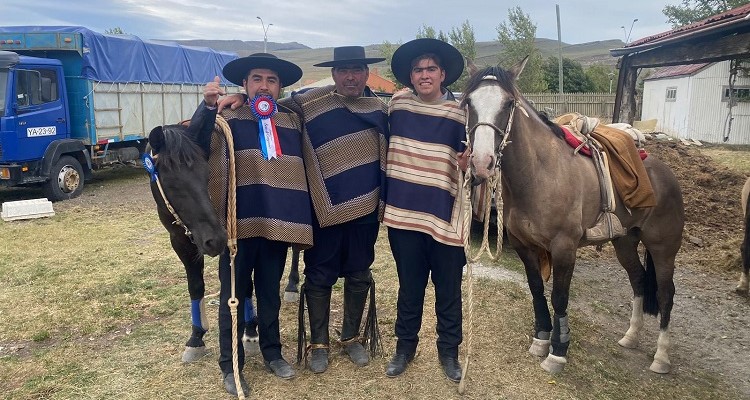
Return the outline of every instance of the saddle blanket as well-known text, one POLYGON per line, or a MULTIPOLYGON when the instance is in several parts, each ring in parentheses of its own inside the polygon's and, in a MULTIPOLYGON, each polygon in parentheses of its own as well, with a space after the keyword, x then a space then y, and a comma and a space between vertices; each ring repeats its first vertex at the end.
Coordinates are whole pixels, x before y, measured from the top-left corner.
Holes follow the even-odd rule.
MULTIPOLYGON (((570 113, 558 117, 555 122, 572 133, 581 134, 588 134, 597 141, 606 154, 609 161, 610 175, 616 190, 626 207, 630 208, 651 207, 656 205, 655 195, 643 163, 647 155, 636 147, 634 140, 630 134, 621 130, 601 124, 597 119, 586 117, 576 113, 570 113)), ((569 141, 566 134, 566 141, 576 148, 581 145, 581 141, 576 138, 574 144, 569 141)), ((587 150, 590 156, 590 149, 587 150)), ((584 152, 583 147, 580 152, 584 152)))

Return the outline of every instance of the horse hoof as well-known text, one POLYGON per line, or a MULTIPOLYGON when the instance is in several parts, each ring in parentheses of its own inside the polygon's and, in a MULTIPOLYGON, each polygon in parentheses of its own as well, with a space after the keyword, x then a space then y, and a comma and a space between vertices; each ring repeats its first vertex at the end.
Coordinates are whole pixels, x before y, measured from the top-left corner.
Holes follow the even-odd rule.
POLYGON ((548 354, 544 361, 540 364, 542 368, 546 371, 551 374, 556 374, 562 372, 564 368, 567 363, 567 359, 565 357, 561 357, 550 354, 548 354))
POLYGON ((260 354, 259 341, 259 337, 257 336, 251 337, 246 334, 242 337, 243 345, 246 356, 256 356, 260 354))
POLYGON ((192 347, 186 346, 184 351, 182 355, 182 362, 188 363, 197 361, 208 354, 208 352, 205 346, 196 347, 192 347))
POLYGON ((747 296, 749 293, 748 287, 747 286, 739 285, 737 286, 736 286, 734 290, 735 292, 736 293, 740 295, 747 296))
POLYGON ((654 360, 651 365, 649 369, 653 372, 661 374, 666 374, 670 372, 671 370, 671 364, 660 361, 654 360))
POLYGON ((625 348, 632 349, 636 348, 639 344, 639 340, 636 338, 631 337, 627 336, 625 336, 617 342, 619 345, 625 348))
POLYGON ((299 294, 300 293, 296 292, 285 291, 284 294, 284 301, 287 302, 298 302, 299 300, 299 294))
POLYGON ((548 355, 551 341, 549 339, 545 340, 542 339, 532 338, 532 343, 528 351, 532 355, 540 357, 544 357, 548 355))

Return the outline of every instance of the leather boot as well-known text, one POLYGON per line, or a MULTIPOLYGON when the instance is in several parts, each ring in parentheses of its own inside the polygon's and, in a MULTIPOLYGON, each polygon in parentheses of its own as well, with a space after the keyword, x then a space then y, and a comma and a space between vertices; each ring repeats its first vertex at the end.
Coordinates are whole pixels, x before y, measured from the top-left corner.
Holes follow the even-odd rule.
POLYGON ((310 370, 315 373, 320 373, 325 372, 328 366, 329 340, 329 320, 330 310, 331 288, 311 285, 306 285, 305 294, 307 304, 310 323, 310 340, 308 360, 308 365, 310 370))
POLYGON ((344 313, 341 334, 341 341, 344 350, 354 364, 361 367, 369 364, 369 356, 360 339, 360 327, 371 281, 371 272, 368 270, 345 277, 344 288, 344 313))

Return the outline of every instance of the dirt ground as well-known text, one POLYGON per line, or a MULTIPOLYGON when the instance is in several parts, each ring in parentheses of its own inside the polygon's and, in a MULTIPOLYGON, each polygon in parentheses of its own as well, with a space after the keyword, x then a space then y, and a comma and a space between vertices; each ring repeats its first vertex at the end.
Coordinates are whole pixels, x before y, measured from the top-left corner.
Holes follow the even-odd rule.
MULTIPOLYGON (((740 270, 739 247, 743 230, 739 194, 745 179, 744 174, 722 166, 701 152, 700 148, 671 142, 648 141, 646 148, 648 152, 664 161, 673 169, 681 184, 685 203, 686 225, 682 248, 678 256, 675 274, 676 294, 671 326, 672 338, 671 360, 674 372, 666 377, 678 384, 685 371, 700 371, 717 376, 750 399, 750 312, 750 298, 733 292, 740 270)), ((611 245, 598 253, 591 249, 582 250, 573 281, 571 313, 583 314, 605 328, 604 333, 616 342, 627 328, 630 312, 631 291, 624 271, 616 262, 611 245)), ((55 204, 58 211, 108 204, 130 209, 152 210, 153 201, 144 179, 132 179, 144 173, 140 168, 122 167, 117 170, 100 172, 87 186, 80 198, 55 204), (108 184, 122 179, 122 186, 108 184)), ((624 364, 647 374, 648 366, 639 361, 627 362, 643 357, 643 353, 654 355, 659 324, 652 318, 647 318, 639 349, 622 351, 624 364)), ((42 194, 31 189, 0 190, 0 197, 4 201, 37 197, 42 194)))
MULTIPOLYGON (((750 398, 750 314, 750 298, 734 292, 741 267, 739 248, 743 233, 740 191, 747 176, 719 164, 701 152, 700 148, 671 142, 648 141, 646 150, 670 166, 679 180, 684 198, 686 221, 682 247, 677 257, 674 281, 676 288, 671 324, 673 376, 679 376, 681 371, 702 370, 716 374, 750 398)), ((631 309, 629 298, 631 293, 625 272, 614 259, 612 247, 608 246, 601 254, 586 251, 576 267, 572 291, 578 292, 578 299, 589 293, 596 301, 591 303, 576 301, 584 312, 604 325, 613 327, 611 334, 613 340, 618 340, 626 329, 631 309), (600 296, 609 292, 612 296, 600 296)), ((641 336, 641 350, 654 353, 659 322, 653 318, 647 318, 644 332, 641 336)), ((629 363, 635 367, 642 368, 636 363, 629 363)))

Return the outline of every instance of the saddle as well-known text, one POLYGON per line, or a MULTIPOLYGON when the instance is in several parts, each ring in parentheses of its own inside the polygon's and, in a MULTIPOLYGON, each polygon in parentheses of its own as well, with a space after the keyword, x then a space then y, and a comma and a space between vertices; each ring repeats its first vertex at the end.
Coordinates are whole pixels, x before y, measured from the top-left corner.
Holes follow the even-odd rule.
POLYGON ((566 141, 574 148, 576 153, 583 153, 591 157, 596 167, 601 195, 601 212, 594 226, 587 229, 585 236, 586 240, 593 243, 602 243, 617 237, 624 236, 626 232, 619 219, 614 213, 616 207, 615 194, 617 192, 627 209, 656 206, 654 192, 642 161, 647 155, 641 147, 643 138, 635 129, 630 132, 600 123, 598 119, 584 116, 577 113, 569 113, 559 117, 554 121, 566 130, 566 141))

